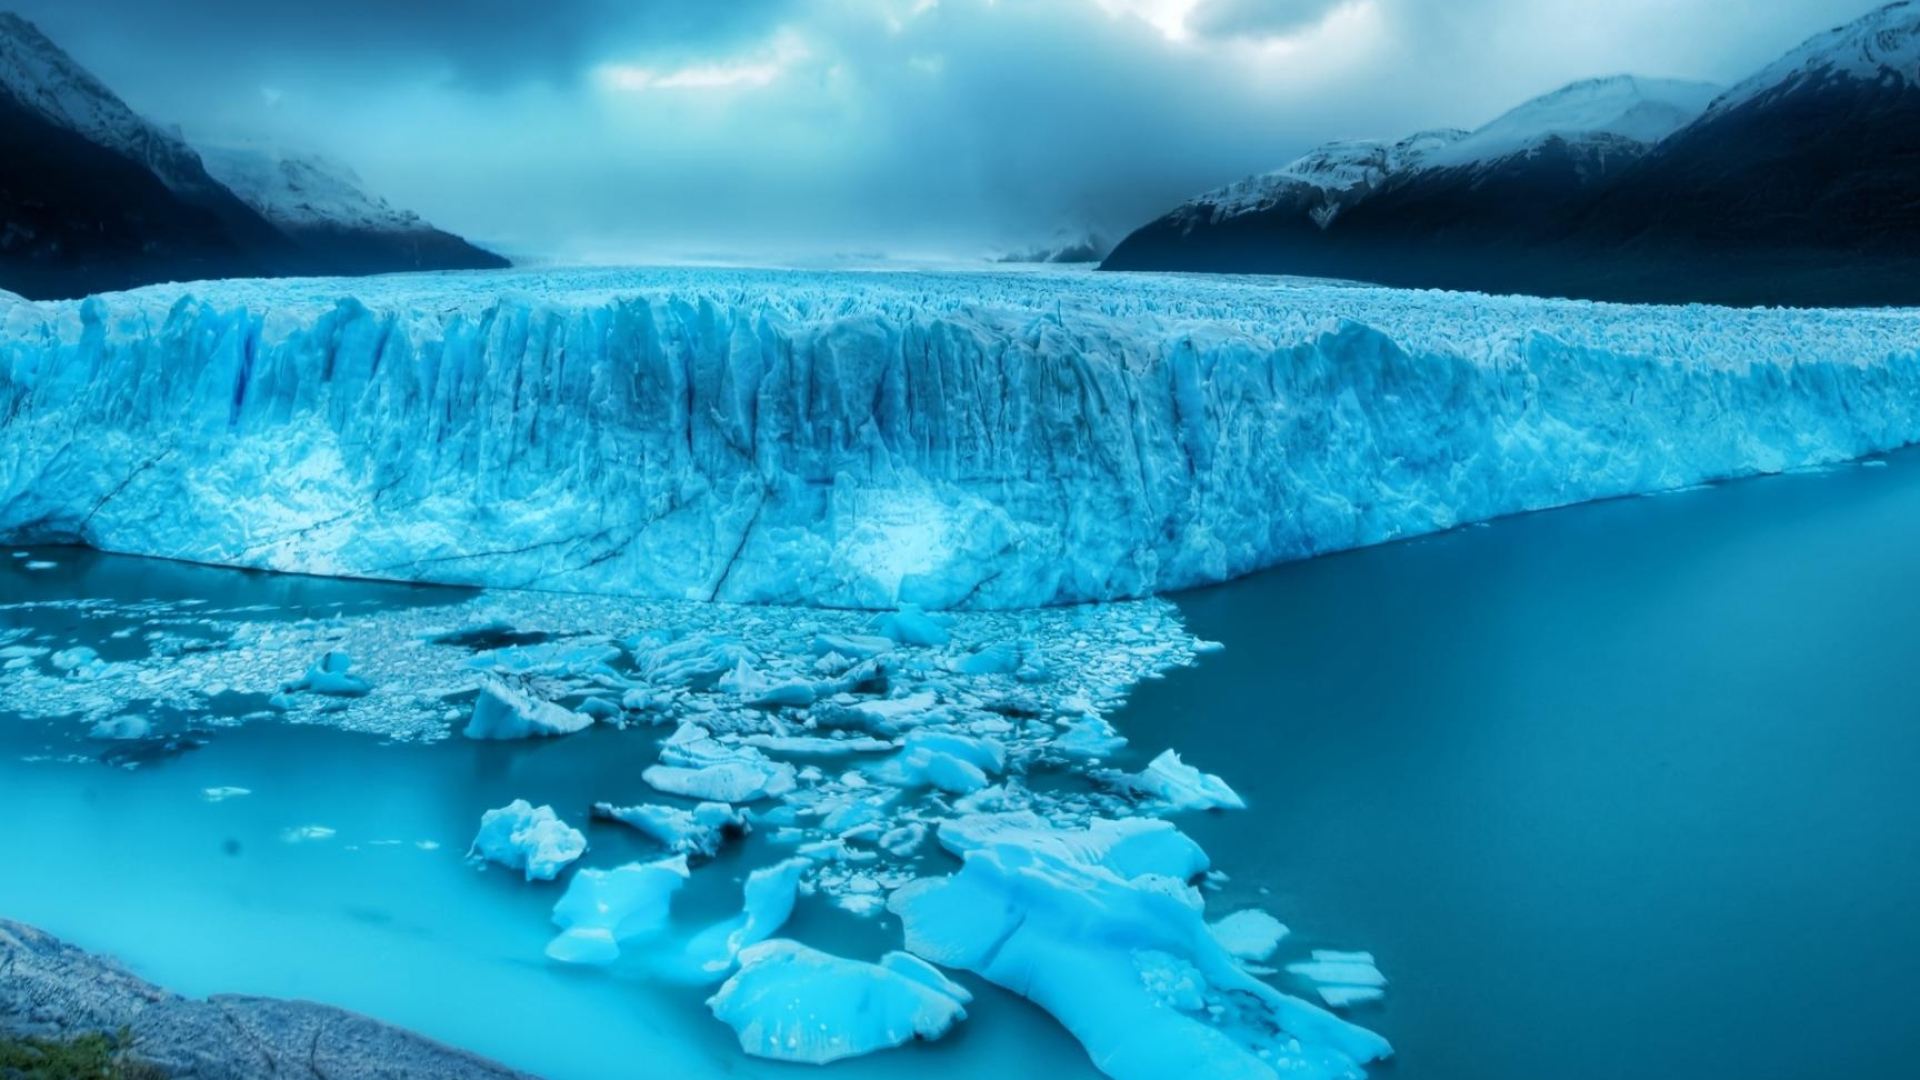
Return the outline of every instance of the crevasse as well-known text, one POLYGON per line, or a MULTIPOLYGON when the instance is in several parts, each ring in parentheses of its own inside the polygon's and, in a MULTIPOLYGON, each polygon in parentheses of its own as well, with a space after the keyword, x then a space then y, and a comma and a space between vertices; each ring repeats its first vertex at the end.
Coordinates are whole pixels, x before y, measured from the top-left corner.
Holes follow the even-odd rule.
POLYGON ((1534 509, 1857 457, 1920 440, 1920 312, 1637 307, 1387 290, 1259 279, 1047 273, 831 273, 699 270, 587 270, 172 285, 60 304, 0 299, 0 538, 76 542, 118 552, 317 573, 668 597, 860 607, 1014 607, 1126 597, 1227 579, 1274 563, 1534 509))

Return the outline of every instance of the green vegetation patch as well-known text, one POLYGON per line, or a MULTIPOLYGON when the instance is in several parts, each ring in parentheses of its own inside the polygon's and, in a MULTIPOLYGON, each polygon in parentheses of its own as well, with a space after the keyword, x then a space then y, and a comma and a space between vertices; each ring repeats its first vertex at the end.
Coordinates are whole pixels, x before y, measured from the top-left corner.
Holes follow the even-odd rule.
POLYGON ((116 1034, 90 1033, 62 1039, 0 1037, 0 1080, 166 1080, 166 1074, 156 1066, 140 1060, 132 1054, 130 1032, 124 1028, 116 1034))

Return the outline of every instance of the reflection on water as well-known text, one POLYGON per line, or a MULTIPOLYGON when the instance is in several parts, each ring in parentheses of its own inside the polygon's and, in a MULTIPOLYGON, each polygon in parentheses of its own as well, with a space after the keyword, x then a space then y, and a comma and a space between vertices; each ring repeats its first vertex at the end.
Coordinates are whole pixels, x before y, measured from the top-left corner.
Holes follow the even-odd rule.
POLYGON ((1446 1080, 1659 1080, 1707 1077, 1779 1080, 1912 1076, 1919 1056, 1920 963, 1920 621, 1920 456, 1908 451, 1880 464, 1599 504, 1291 566, 1178 598, 1194 632, 1229 646, 1201 666, 1143 686, 1115 720, 1142 752, 1176 744, 1194 760, 1260 762, 1230 774, 1251 808, 1245 817, 1187 819, 1186 828, 1242 881, 1284 884, 1267 903, 1284 922, 1372 947, 1394 984, 1381 1011, 1355 1015, 1396 1042, 1395 1075, 1446 1080))

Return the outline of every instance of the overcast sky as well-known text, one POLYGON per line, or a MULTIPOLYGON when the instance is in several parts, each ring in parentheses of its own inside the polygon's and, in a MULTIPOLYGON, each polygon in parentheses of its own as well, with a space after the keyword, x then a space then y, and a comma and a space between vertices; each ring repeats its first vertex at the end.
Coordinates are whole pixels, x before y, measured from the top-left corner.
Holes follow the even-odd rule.
POLYGON ((1622 72, 1732 82, 1816 32, 1879 6, 1862 0, 342 0, 11 0, 139 110, 199 137, 266 136, 340 157, 390 200, 510 253, 610 259, 721 258, 776 261, 836 253, 966 257, 1089 225, 1119 234, 1195 192, 1274 167, 1329 137, 1394 136, 1432 125, 1476 126, 1526 98, 1578 78, 1622 72))

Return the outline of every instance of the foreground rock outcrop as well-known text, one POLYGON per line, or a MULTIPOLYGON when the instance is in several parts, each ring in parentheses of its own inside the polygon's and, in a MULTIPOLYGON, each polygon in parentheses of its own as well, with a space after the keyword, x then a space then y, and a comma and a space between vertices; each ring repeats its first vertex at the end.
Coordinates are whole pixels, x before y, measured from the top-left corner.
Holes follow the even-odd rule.
POLYGON ((264 1077, 297 1077, 328 1080, 535 1080, 523 1073, 358 1014, 310 1002, 232 995, 190 1000, 147 982, 114 962, 79 949, 31 927, 0 918, 0 1035, 66 1038, 92 1032, 130 1031, 132 1051, 141 1059, 182 1080, 259 1080, 264 1077))

